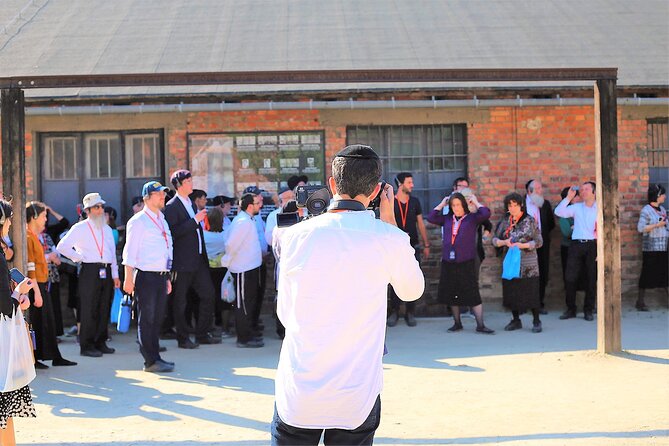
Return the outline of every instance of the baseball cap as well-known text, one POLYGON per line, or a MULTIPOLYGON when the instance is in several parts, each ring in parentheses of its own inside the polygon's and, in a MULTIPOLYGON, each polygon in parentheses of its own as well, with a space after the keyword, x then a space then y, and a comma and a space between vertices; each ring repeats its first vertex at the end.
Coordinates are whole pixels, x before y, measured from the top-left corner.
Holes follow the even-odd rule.
POLYGON ((278 195, 280 195, 286 192, 291 191, 292 191, 292 189, 288 187, 280 187, 278 191, 278 195))
POLYGON ((151 194, 153 192, 167 191, 170 189, 167 187, 162 185, 160 182, 156 181, 150 181, 146 183, 145 183, 142 189, 142 196, 146 197, 147 196, 151 194))
POLYGON ((98 204, 100 204, 104 205, 106 202, 102 199, 100 194, 98 193, 90 193, 86 195, 85 195, 82 200, 84 209, 87 209, 92 207, 98 204))
POLYGON ((248 187, 244 189, 243 193, 245 194, 250 193, 254 195, 259 195, 263 193, 264 191, 256 186, 248 186, 248 187))
POLYGON ((185 179, 193 177, 192 176, 191 172, 185 169, 179 169, 172 174, 170 180, 171 184, 175 187, 180 184, 185 180, 185 179))

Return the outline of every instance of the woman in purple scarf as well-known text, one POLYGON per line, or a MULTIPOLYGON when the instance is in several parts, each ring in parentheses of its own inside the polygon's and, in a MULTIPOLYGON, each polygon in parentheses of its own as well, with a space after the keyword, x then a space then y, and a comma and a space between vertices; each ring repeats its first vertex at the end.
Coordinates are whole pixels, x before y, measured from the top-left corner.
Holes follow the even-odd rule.
POLYGON ((440 280, 439 287, 439 301, 447 304, 452 308, 454 324, 448 331, 455 332, 463 329, 460 316, 460 306, 468 306, 472 308, 476 319, 478 333, 491 334, 495 332, 484 325, 482 303, 479 291, 477 265, 475 260, 477 256, 477 227, 491 216, 491 211, 486 207, 481 205, 473 194, 467 202, 462 194, 456 192, 446 198, 430 212, 427 218, 429 222, 443 227, 443 243, 440 280), (444 215, 442 211, 448 202, 449 206, 448 213, 444 215))

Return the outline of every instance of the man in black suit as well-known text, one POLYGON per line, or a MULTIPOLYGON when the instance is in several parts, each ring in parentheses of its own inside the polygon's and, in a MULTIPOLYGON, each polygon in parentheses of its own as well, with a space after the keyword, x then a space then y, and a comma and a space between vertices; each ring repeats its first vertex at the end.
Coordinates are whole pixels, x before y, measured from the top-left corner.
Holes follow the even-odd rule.
POLYGON ((221 342, 221 337, 216 337, 209 333, 213 323, 213 302, 215 294, 208 269, 208 260, 204 243, 204 237, 201 223, 206 217, 206 208, 197 212, 188 195, 194 190, 191 173, 186 170, 178 170, 171 175, 171 182, 177 192, 175 196, 167 202, 164 212, 165 217, 170 227, 173 240, 173 262, 172 266, 173 282, 173 315, 179 348, 191 349, 196 348, 201 344, 216 344, 221 342), (191 287, 195 292, 199 301, 197 324, 195 333, 196 343, 190 340, 185 312, 188 292, 191 287))
POLYGON ((527 213, 534 218, 541 232, 543 240, 543 246, 537 249, 537 253, 540 275, 540 303, 541 305, 540 314, 546 314, 545 305, 545 293, 549 276, 550 252, 550 233, 555 227, 555 222, 552 205, 548 200, 544 198, 542 183, 537 179, 531 179, 526 184, 526 205, 527 213))

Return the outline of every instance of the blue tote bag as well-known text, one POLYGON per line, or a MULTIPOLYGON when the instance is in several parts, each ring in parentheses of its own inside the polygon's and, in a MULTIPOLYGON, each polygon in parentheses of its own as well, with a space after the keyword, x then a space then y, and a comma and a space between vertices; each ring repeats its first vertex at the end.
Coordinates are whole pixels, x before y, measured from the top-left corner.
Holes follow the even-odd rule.
POLYGON ((110 311, 110 322, 113 324, 117 324, 118 320, 119 311, 123 297, 123 294, 119 288, 114 288, 114 295, 110 311))
POLYGON ((127 294, 123 296, 119 309, 118 315, 117 330, 122 333, 126 333, 129 329, 131 320, 131 308, 132 304, 131 297, 127 294))
POLYGON ((521 254, 520 250, 517 246, 513 246, 509 248, 503 261, 503 265, 502 278, 507 280, 511 280, 516 278, 520 278, 521 254))

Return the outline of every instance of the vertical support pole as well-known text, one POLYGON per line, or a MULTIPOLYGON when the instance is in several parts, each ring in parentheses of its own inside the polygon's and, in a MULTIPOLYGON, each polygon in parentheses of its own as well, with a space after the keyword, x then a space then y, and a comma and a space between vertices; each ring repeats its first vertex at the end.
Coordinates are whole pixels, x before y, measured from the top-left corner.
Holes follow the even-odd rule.
POLYGON ((596 177, 597 186, 596 195, 598 206, 597 226, 598 230, 597 256, 598 260, 597 269, 597 350, 601 353, 614 353, 621 352, 621 257, 619 215, 618 171, 617 105, 616 79, 612 80, 597 80, 595 85, 596 177))
POLYGON ((14 266, 26 274, 27 245, 26 240, 26 215, 25 211, 26 195, 25 152, 25 113, 24 94, 23 90, 16 88, 2 89, 0 97, 2 150, 2 191, 5 197, 12 197, 13 215, 10 235, 14 248, 14 266))

